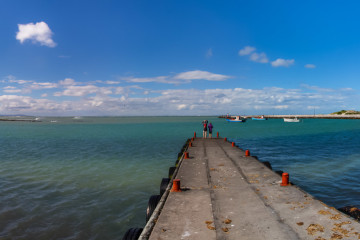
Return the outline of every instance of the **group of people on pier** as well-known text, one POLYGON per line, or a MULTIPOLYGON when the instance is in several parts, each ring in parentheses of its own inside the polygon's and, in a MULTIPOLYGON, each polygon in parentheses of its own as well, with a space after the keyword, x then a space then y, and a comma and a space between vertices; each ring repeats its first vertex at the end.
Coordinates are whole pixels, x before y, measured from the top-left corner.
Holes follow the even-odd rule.
POLYGON ((207 138, 207 132, 209 129, 209 138, 212 138, 212 134, 213 126, 211 122, 208 125, 208 120, 204 120, 203 122, 202 120, 203 128, 203 138, 207 138))

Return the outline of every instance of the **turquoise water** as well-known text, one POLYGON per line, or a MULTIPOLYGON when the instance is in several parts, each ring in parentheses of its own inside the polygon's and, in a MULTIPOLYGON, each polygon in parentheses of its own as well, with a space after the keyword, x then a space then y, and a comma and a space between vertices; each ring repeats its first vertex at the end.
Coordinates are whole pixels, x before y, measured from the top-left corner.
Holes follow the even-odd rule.
MULTIPOLYGON (((169 167, 173 166, 179 151, 187 138, 191 138, 196 130, 198 137, 202 134, 201 122, 205 117, 162 117, 86 118, 81 119, 63 118, 43 118, 41 122, 0 122, 0 239, 121 239, 125 231, 131 227, 143 227, 145 223, 145 212, 150 195, 158 194, 161 179, 167 176, 169 167)), ((207 117, 213 123, 215 135, 218 130, 221 136, 235 141, 237 145, 244 149, 248 149, 262 161, 270 161, 274 169, 289 172, 291 181, 332 206, 360 205, 360 182, 357 177, 360 173, 360 120, 332 120, 306 119, 300 123, 285 123, 281 120, 255 121, 249 120, 245 123, 228 123, 223 119, 207 117)))

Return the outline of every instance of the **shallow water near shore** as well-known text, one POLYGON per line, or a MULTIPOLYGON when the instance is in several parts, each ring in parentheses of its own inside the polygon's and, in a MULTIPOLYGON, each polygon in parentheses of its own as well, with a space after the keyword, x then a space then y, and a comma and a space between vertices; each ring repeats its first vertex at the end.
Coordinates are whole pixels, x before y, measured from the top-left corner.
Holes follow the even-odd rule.
MULTIPOLYGON (((117 117, 51 118, 41 118, 42 122, 0 122, 0 239, 121 239, 126 230, 131 227, 143 227, 145 223, 145 213, 149 196, 159 193, 159 186, 162 178, 167 176, 169 167, 174 166, 177 155, 187 138, 191 138, 196 130, 198 136, 202 135, 201 122, 205 117, 117 117)), ((272 119, 265 121, 255 121, 249 120, 245 123, 228 123, 223 119, 212 117, 206 117, 214 125, 214 135, 220 131, 220 136, 235 141, 240 148, 248 149, 262 161, 269 161, 275 170, 281 170, 290 174, 290 180, 319 199, 336 208, 348 205, 360 206, 360 182, 358 178, 360 171, 360 120, 306 119, 299 123, 285 123, 280 119, 272 119)))

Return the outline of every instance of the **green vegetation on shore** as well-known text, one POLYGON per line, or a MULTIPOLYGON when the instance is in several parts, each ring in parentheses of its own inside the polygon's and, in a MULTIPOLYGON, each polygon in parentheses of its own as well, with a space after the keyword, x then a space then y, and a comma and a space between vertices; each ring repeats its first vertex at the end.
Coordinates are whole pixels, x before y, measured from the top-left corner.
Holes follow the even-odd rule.
POLYGON ((336 112, 330 114, 333 115, 349 115, 360 114, 360 111, 348 110, 343 110, 336 112))

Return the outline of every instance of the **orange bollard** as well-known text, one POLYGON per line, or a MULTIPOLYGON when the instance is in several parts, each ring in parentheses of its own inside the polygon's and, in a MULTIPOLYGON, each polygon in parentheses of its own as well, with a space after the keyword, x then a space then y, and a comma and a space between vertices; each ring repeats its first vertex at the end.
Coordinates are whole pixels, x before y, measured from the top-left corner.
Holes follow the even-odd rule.
POLYGON ((248 150, 245 151, 245 155, 246 157, 250 156, 250 151, 248 150))
POLYGON ((188 152, 184 152, 184 159, 189 159, 190 157, 189 158, 189 153, 188 152))
POLYGON ((235 147, 235 143, 233 141, 232 143, 232 147, 235 147))
POLYGON ((219 132, 217 132, 217 138, 219 138, 219 132))
POLYGON ((180 179, 174 179, 173 182, 173 184, 171 192, 181 192, 180 185, 180 179))
POLYGON ((191 138, 191 141, 194 141, 194 138, 191 138))
POLYGON ((194 132, 194 138, 196 138, 196 132, 194 132))
POLYGON ((189 147, 192 147, 192 142, 189 142, 189 147))
POLYGON ((225 136, 224 141, 227 141, 227 138, 225 136))
POLYGON ((281 186, 288 186, 289 184, 289 174, 287 173, 283 173, 282 176, 282 181, 281 186))

